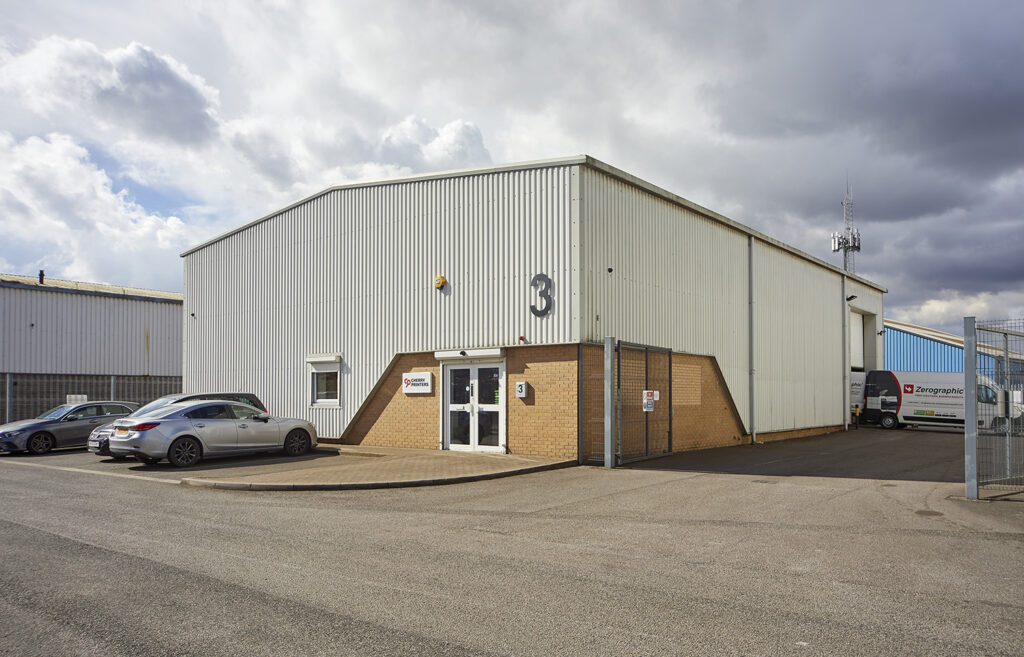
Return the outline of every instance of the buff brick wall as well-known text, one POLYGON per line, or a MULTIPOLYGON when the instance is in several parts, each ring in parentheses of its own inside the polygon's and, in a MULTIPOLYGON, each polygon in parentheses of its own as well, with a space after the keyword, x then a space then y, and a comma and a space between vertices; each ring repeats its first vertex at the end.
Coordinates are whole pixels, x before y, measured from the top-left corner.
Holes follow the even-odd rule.
POLYGON ((402 354, 391 367, 368 403, 362 410, 341 440, 346 444, 431 449, 438 449, 440 445, 440 366, 432 353, 402 354), (407 395, 402 392, 402 374, 406 372, 431 372, 433 376, 432 393, 407 395))
MULTIPOLYGON (((578 403, 582 403, 584 459, 591 462, 603 460, 604 423, 603 392, 603 347, 583 345, 582 390, 578 390, 579 365, 577 344, 510 348, 506 350, 507 443, 510 453, 546 456, 571 460, 577 458, 578 403), (515 397, 515 382, 529 382, 529 394, 525 400, 515 397)), ((342 439, 343 443, 415 448, 438 449, 440 445, 440 419, 441 369, 432 352, 400 355, 342 439), (403 372, 432 372, 433 390, 432 394, 404 395, 401 380, 403 372)), ((744 434, 713 358, 674 353, 672 359, 673 452, 751 443, 749 434, 744 434)), ((842 429, 838 426, 759 434, 757 440, 765 442, 823 434, 842 429)), ((664 449, 660 443, 651 445, 653 450, 664 449)))
POLYGON ((599 346, 585 345, 582 348, 582 388, 580 392, 580 402, 582 406, 582 420, 583 458, 584 462, 599 462, 603 460, 604 443, 604 348, 599 346))
MULTIPOLYGON (((571 460, 577 458, 577 345, 508 348, 506 351, 506 434, 509 453, 536 455, 571 460), (515 398, 515 384, 518 380, 529 382, 529 393, 526 399, 515 398)), ((435 449, 440 447, 440 420, 441 370, 432 353, 403 354, 399 357, 341 441, 347 444, 435 449), (401 375, 405 372, 432 372, 434 379, 433 393, 406 396, 402 391, 401 375)))
POLYGON ((536 455, 575 461, 578 451, 577 413, 578 363, 578 345, 555 345, 506 349, 507 415, 507 442, 510 453, 536 455), (521 400, 514 395, 516 381, 526 381, 529 385, 527 398, 521 400))
POLYGON ((672 361, 673 395, 673 452, 737 445, 749 442, 749 437, 745 435, 713 358, 675 353, 672 361))
MULTIPOLYGON (((719 373, 712 358, 675 353, 672 357, 672 406, 674 410, 672 424, 674 452, 734 445, 751 442, 744 434, 719 373)), ((603 460, 604 429, 603 380, 603 346, 584 345, 583 352, 581 402, 583 406, 583 449, 584 461, 595 462, 603 460)), ((652 389, 657 388, 662 394, 661 401, 656 403, 654 417, 663 409, 667 409, 667 392, 664 384, 654 383, 652 389)), ((664 371, 664 355, 652 352, 651 366, 655 373, 664 371)), ((665 439, 660 435, 652 436, 651 449, 656 451, 665 449, 665 439)), ((626 386, 639 407, 640 396, 636 392, 638 384, 626 386)), ((627 352, 627 358, 638 359, 637 353, 627 352)), ((627 419, 643 412, 636 409, 627 419)), ((641 370, 624 366, 623 371, 641 370)))

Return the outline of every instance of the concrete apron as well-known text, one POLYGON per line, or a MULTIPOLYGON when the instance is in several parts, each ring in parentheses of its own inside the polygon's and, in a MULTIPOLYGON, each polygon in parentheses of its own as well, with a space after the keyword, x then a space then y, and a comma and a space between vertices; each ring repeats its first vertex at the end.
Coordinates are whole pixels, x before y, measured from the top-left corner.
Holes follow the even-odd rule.
POLYGON ((181 485, 236 490, 340 490, 426 486, 469 482, 574 466, 577 462, 534 456, 399 448, 320 444, 312 458, 283 461, 245 466, 233 465, 205 476, 182 478, 181 485))

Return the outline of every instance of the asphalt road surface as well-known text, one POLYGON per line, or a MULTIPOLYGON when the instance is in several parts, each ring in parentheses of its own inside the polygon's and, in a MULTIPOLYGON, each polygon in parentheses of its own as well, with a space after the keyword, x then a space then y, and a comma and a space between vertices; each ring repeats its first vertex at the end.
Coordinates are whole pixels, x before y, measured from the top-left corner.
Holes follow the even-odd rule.
POLYGON ((574 468, 483 482, 430 488, 307 493, 218 491, 174 485, 174 470, 108 462, 80 450, 43 456, 0 455, 0 655, 902 655, 1024 655, 1024 503, 963 501, 962 458, 956 434, 863 431, 837 436, 679 456, 628 469, 574 468))

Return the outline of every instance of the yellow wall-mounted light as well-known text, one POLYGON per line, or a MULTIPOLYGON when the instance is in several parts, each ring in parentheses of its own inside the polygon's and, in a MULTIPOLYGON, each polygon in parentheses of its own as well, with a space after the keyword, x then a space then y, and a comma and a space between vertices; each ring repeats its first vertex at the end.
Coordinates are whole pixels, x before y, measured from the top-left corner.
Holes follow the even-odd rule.
POLYGON ((433 284, 436 289, 440 290, 444 288, 446 284, 446 279, 443 275, 439 275, 434 278, 433 284))

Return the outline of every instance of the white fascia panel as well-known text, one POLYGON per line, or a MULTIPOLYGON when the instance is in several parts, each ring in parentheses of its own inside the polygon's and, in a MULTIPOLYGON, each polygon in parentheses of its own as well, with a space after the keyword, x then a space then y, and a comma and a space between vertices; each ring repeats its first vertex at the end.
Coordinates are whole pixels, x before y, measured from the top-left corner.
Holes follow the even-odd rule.
POLYGON ((504 355, 504 348, 486 348, 484 349, 450 350, 433 352, 436 360, 466 359, 496 357, 500 357, 504 355))

